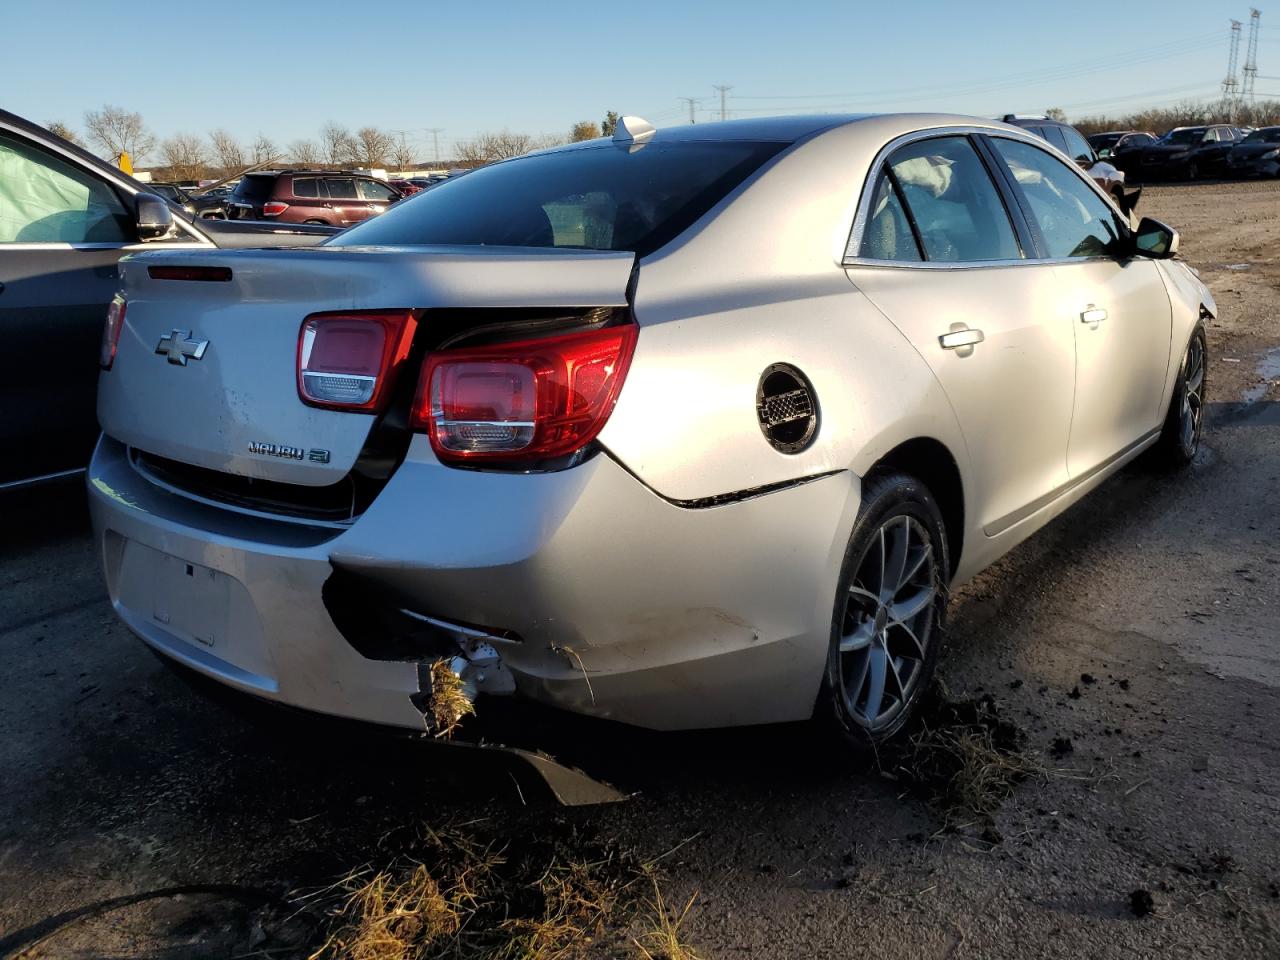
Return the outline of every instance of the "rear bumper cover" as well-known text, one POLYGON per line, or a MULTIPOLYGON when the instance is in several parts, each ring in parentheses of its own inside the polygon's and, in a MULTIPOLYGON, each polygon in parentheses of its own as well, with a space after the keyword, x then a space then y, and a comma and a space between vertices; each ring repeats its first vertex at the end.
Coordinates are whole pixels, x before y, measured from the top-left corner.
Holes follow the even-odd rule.
POLYGON ((859 481, 847 472, 712 506, 692 508, 663 500, 605 454, 564 472, 520 475, 465 471, 443 467, 420 442, 369 510, 348 528, 337 530, 233 514, 161 489, 134 472, 123 445, 104 437, 87 474, 91 508, 113 607, 129 627, 156 650, 222 683, 271 700, 328 714, 421 730, 423 719, 411 698, 420 691, 418 662, 363 657, 340 632, 321 597, 335 570, 376 584, 420 614, 509 633, 498 649, 521 694, 564 709, 656 729, 702 728, 795 720, 809 716, 823 675, 838 571, 859 501, 859 481), (216 585, 216 627, 179 629, 164 607, 164 564, 192 564, 216 585))

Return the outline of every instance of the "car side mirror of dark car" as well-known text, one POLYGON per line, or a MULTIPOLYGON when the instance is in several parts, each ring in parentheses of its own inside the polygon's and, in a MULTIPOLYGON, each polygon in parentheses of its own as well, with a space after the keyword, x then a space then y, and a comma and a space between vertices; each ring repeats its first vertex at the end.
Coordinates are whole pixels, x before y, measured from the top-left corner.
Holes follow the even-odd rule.
POLYGON ((1144 217, 1139 223, 1133 239, 1135 251, 1137 255, 1153 259, 1167 259, 1177 255, 1179 244, 1179 236, 1176 230, 1152 218, 1144 217))
POLYGON ((161 197, 148 193, 138 193, 135 198, 135 224, 138 238, 143 242, 162 238, 168 234, 173 227, 174 219, 168 203, 161 197))

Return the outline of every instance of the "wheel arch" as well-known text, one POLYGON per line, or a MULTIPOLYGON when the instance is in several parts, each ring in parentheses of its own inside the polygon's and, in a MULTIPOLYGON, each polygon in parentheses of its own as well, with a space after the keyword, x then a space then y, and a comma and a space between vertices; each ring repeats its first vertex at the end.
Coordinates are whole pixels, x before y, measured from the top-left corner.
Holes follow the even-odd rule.
POLYGON ((948 573, 953 578, 959 565, 964 544, 965 516, 964 484, 957 460, 948 447, 936 438, 920 436, 902 442, 875 461, 866 475, 895 471, 901 471, 914 477, 926 486, 935 499, 943 516, 948 547, 948 573))

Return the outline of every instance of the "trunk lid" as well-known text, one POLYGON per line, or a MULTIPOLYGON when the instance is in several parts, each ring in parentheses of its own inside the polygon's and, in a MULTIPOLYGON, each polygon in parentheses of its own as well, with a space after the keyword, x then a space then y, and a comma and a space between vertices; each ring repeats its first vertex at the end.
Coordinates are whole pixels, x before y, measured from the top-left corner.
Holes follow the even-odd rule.
POLYGON ((373 414, 331 410, 304 405, 297 392, 298 335, 305 317, 318 311, 423 309, 418 329, 430 324, 432 308, 623 307, 634 258, 631 253, 494 247, 375 248, 319 247, 286 250, 146 252, 121 260, 122 285, 128 305, 114 365, 99 378, 99 420, 106 434, 144 452, 191 465, 252 478, 312 486, 334 485, 351 471, 376 418, 373 414), (149 277, 148 266, 229 266, 229 281, 156 280, 149 277))

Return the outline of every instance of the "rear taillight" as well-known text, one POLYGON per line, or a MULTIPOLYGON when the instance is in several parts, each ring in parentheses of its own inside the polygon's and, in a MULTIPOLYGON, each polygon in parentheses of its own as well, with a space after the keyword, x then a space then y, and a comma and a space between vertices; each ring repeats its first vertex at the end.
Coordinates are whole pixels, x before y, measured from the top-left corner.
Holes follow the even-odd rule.
POLYGON ((412 416, 413 428, 426 431, 437 457, 447 463, 541 461, 577 452, 598 435, 613 410, 635 347, 637 327, 626 325, 550 338, 428 354, 424 362, 412 416))
POLYGON ((263 208, 263 216, 278 216, 288 209, 289 204, 278 201, 269 201, 264 203, 263 208))
POLYGON ((103 330, 100 347, 100 367, 104 370, 111 369, 117 350, 118 342, 126 314, 126 302, 122 294, 116 294, 109 305, 103 330))
POLYGON ((416 325, 416 316, 411 310, 316 314, 305 319, 299 335, 297 375, 298 392, 304 402, 314 406, 355 411, 376 412, 382 409, 395 379, 408 354, 416 325))

